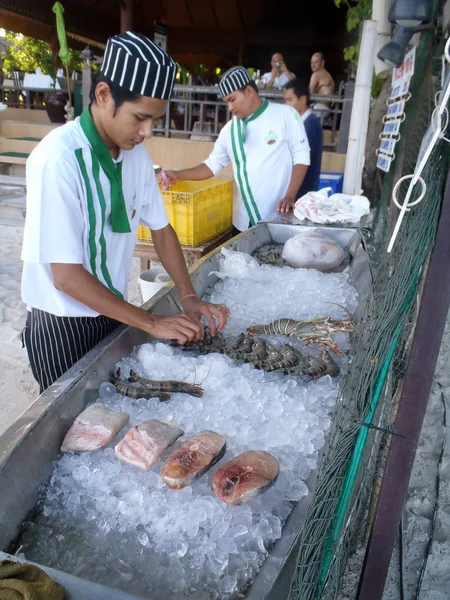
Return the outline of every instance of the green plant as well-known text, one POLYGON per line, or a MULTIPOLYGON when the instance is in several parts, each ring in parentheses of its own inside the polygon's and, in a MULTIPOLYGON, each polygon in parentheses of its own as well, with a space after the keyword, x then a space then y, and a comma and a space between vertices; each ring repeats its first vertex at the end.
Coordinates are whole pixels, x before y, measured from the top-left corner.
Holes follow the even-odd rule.
POLYGON ((178 75, 177 77, 177 83, 179 83, 182 85, 188 85, 189 81, 189 72, 187 68, 183 66, 178 63, 178 71, 180 75, 178 79, 178 75))
POLYGON ((207 75, 209 71, 209 68, 204 64, 201 63, 194 66, 193 73, 196 78, 202 77, 207 75))
MULTIPOLYGON (((52 53, 50 44, 44 41, 8 31, 5 36, 8 45, 3 58, 3 71, 6 76, 11 76, 13 70, 19 70, 30 73, 34 73, 39 67, 43 73, 49 75, 55 82, 58 65, 58 55, 52 53)), ((81 69, 82 64, 79 51, 73 51, 71 63, 68 70, 81 69)))
POLYGON ((27 72, 33 72, 39 67, 43 73, 51 75, 53 70, 54 60, 50 45, 46 42, 8 31, 5 36, 8 45, 3 58, 3 70, 5 75, 11 75, 12 71, 17 69, 27 72))
POLYGON ((372 80, 371 95, 373 99, 377 99, 380 94, 383 86, 383 80, 379 78, 374 74, 372 80))
MULTIPOLYGON (((346 26, 348 31, 350 32, 361 28, 363 21, 371 17, 372 4, 371 0, 358 0, 351 2, 348 0, 332 0, 337 7, 347 7, 346 26)), ((356 73, 356 70, 360 48, 360 41, 348 47, 344 48, 344 59, 349 62, 351 66, 353 77, 356 73)))

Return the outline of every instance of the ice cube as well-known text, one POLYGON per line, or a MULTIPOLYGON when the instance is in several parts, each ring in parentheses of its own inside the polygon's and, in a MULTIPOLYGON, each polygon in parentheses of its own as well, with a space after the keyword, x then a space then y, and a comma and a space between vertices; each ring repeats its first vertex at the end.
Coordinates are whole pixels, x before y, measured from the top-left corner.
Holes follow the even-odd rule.
POLYGON ((137 534, 137 541, 143 546, 147 546, 149 543, 149 539, 147 533, 143 532, 141 532, 137 534))
POLYGON ((181 558, 185 555, 188 550, 189 546, 185 542, 181 541, 179 541, 176 546, 176 553, 179 558, 181 558))
POLYGON ((90 470, 87 466, 81 465, 73 470, 72 475, 76 482, 77 481, 83 481, 87 479, 90 475, 91 474, 90 470))
POLYGON ((99 390, 99 395, 100 399, 104 400, 112 398, 116 393, 116 389, 114 385, 112 383, 108 382, 104 382, 100 385, 99 390))
POLYGON ((236 574, 232 575, 228 575, 222 578, 219 582, 219 588, 220 592, 224 593, 229 594, 235 591, 237 583, 237 578, 236 574))
POLYGON ((237 525, 238 526, 233 527, 229 530, 228 535, 232 538, 237 538, 241 536, 245 535, 248 533, 248 529, 245 525, 241 524, 237 525))

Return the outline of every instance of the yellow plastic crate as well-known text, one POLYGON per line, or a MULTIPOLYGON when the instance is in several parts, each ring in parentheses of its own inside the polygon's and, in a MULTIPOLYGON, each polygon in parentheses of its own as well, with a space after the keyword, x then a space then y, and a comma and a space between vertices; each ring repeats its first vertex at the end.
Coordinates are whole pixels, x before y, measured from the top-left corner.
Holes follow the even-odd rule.
MULTIPOLYGON (((169 220, 178 236, 181 245, 196 247, 232 227, 233 185, 232 181, 214 178, 203 181, 183 181, 171 186, 170 191, 162 191, 162 195, 169 220)), ((138 231, 138 240, 148 242, 152 241, 150 228, 139 226, 138 231)))

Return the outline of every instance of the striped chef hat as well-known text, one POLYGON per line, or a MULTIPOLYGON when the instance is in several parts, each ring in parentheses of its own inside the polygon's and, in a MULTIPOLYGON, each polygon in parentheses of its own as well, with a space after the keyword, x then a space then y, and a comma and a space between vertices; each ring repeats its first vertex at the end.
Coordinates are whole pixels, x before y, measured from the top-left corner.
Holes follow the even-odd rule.
POLYGON ((116 35, 108 39, 102 65, 100 70, 103 75, 112 82, 134 93, 158 99, 168 99, 172 91, 178 66, 162 49, 146 37, 140 34, 129 31, 120 35, 116 35))
POLYGON ((240 90, 250 83, 252 79, 247 70, 239 65, 228 70, 223 76, 219 84, 218 83, 219 92, 222 98, 236 91, 240 90))

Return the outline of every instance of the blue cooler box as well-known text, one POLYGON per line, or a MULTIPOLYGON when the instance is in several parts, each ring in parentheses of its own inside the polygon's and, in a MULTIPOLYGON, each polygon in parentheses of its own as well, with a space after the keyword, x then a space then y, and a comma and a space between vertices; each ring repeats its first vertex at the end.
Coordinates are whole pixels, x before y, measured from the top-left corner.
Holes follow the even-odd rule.
POLYGON ((328 187, 332 188, 332 193, 342 193, 343 188, 343 184, 344 174, 335 172, 326 172, 320 174, 319 189, 322 189, 328 187))

